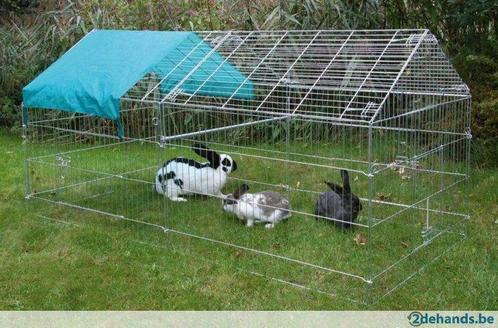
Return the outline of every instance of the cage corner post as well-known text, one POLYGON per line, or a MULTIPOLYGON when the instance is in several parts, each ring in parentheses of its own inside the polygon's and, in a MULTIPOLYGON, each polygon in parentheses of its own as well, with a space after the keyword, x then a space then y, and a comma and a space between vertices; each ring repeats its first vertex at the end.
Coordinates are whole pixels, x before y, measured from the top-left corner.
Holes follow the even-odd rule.
MULTIPOLYGON (((470 189, 470 180, 471 158, 471 146, 473 135, 472 137, 471 122, 472 96, 471 95, 467 98, 466 105, 467 108, 466 113, 466 138, 465 161, 465 170, 464 193, 464 206, 466 210, 465 220, 469 222, 471 218, 470 213, 469 199, 470 189)), ((463 235, 464 238, 468 238, 470 229, 468 229, 469 224, 464 224, 463 235)))
POLYGON ((22 123, 22 139, 24 158, 25 182, 25 200, 29 200, 31 195, 31 191, 30 166, 29 154, 30 150, 28 145, 29 141, 28 128, 29 130, 29 115, 27 107, 24 104, 24 102, 21 103, 22 123))
MULTIPOLYGON (((165 146, 164 137, 166 133, 166 128, 164 125, 166 122, 166 117, 165 110, 166 104, 161 101, 161 93, 160 88, 162 80, 155 74, 152 74, 151 78, 155 81, 152 93, 153 99, 152 108, 153 106, 152 129, 155 136, 156 150, 156 163, 158 168, 161 167, 162 161, 163 149, 165 146)), ((166 197, 163 197, 163 199, 160 203, 159 207, 161 212, 164 213, 167 211, 167 206, 166 197)), ((164 222, 162 222, 161 225, 164 232, 168 231, 164 222)), ((154 180, 152 183, 152 188, 155 192, 156 187, 155 185, 156 181, 154 176, 154 180)))
POLYGON ((373 257, 372 255, 373 231, 374 221, 372 216, 373 214, 372 206, 373 204, 372 200, 374 196, 373 195, 373 186, 375 174, 374 175, 373 158, 373 133, 372 122, 370 122, 368 126, 368 170, 367 174, 368 182, 368 208, 367 213, 368 219, 367 248, 367 255, 366 282, 367 284, 366 289, 366 293, 365 304, 368 306, 374 304, 373 290, 374 278, 374 274, 372 261, 373 257))

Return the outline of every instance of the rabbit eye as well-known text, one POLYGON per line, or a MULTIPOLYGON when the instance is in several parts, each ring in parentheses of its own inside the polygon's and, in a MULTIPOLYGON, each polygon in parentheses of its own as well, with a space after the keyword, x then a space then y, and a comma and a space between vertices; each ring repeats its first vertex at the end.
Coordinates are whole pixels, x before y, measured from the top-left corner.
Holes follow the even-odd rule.
POLYGON ((229 199, 225 199, 224 202, 225 205, 233 205, 237 203, 237 201, 235 200, 229 199))

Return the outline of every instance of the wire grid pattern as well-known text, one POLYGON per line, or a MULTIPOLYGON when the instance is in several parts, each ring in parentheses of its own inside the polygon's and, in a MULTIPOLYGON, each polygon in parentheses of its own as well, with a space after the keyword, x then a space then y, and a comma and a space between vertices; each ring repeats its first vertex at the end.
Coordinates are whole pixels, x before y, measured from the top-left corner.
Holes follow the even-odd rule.
POLYGON ((198 32, 201 42, 209 44, 208 50, 195 38, 183 45, 184 60, 173 63, 165 57, 160 64, 163 76, 152 73, 146 76, 122 98, 122 116, 125 138, 117 139, 115 122, 89 116, 53 111, 30 110, 30 124, 24 128, 26 144, 32 143, 26 163, 26 193, 28 198, 156 228, 162 231, 236 249, 270 259, 265 266, 274 267, 277 260, 297 266, 294 270, 283 269, 281 275, 261 271, 262 263, 248 265, 245 271, 290 285, 364 301, 362 283, 368 290, 378 288, 376 300, 389 294, 455 245, 464 236, 457 227, 468 218, 464 202, 457 203, 455 196, 468 180, 470 133, 470 93, 428 30, 392 30, 356 31, 260 31, 198 32), (221 195, 207 192, 203 195, 220 200, 201 205, 200 213, 193 207, 182 207, 152 192, 157 169, 169 158, 176 156, 193 157, 191 146, 198 141, 221 154, 229 154, 240 163, 240 170, 228 177, 229 189, 247 182, 253 190, 277 190, 290 200, 293 228, 283 228, 286 236, 258 235, 259 240, 217 215, 206 215, 220 210, 221 195), (323 179, 337 180, 341 169, 350 171, 352 187, 365 207, 352 225, 368 241, 360 251, 351 250, 351 238, 329 227, 317 224, 315 218, 328 219, 313 212, 313 203, 324 190, 323 179), (246 78, 241 82, 219 74, 227 63, 237 68, 246 78), (206 85, 230 92, 232 96, 216 97, 202 93, 206 85), (254 97, 238 97, 238 91, 249 85, 254 92, 254 97), (204 65, 216 54, 224 59, 215 67, 204 65), (298 241, 286 250, 274 247, 289 240, 298 241), (327 257, 331 245, 339 249, 335 258, 327 257), (187 84, 197 90, 187 94, 183 88, 187 84), (161 86, 177 81, 166 93, 161 86), (226 232, 212 229, 222 224, 226 232), (338 287, 342 278, 349 279, 342 287, 338 287), (196 65, 181 66, 187 61, 196 65), (303 268, 317 271, 304 273, 303 268), (203 213, 203 220, 194 218, 203 213), (191 216, 191 221, 180 220, 191 216))
POLYGON ((184 106, 202 107, 207 106, 223 109, 246 110, 336 118, 363 123, 371 122, 390 94, 402 93, 436 95, 469 96, 468 89, 446 58, 433 35, 426 30, 370 30, 366 31, 284 31, 206 32, 198 33, 202 40, 195 38, 181 45, 178 50, 185 56, 181 62, 173 62, 167 57, 158 65, 166 74, 158 81, 146 79, 140 83, 156 84, 148 91, 132 89, 126 97, 146 101, 154 101, 153 92, 171 80, 179 82, 160 99, 162 103, 169 102, 184 106), (221 91, 233 88, 232 76, 225 73, 221 62, 216 69, 206 70, 205 63, 219 54, 224 57, 224 63, 231 63, 246 77, 245 83, 252 83, 257 91, 256 97, 250 101, 237 100, 237 91, 246 85, 241 83, 231 97, 220 99, 216 103, 208 96, 202 94, 203 87, 214 82, 221 91), (287 90, 291 93, 289 106, 284 110, 278 105, 288 100, 281 90, 287 90), (185 93, 183 87, 187 82, 198 86, 194 93, 185 93), (209 78, 196 81, 197 71, 204 72, 209 78), (199 63, 186 72, 186 62, 199 63), (199 47, 207 42, 211 47, 199 47), (322 98, 317 105, 316 98, 322 98))

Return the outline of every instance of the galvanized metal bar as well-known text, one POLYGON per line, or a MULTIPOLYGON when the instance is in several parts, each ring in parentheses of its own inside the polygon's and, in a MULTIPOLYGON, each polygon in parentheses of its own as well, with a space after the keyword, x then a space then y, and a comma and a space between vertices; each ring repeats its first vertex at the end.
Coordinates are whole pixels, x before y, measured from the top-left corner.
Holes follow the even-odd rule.
POLYGON ((315 88, 318 83, 322 78, 326 72, 331 66, 335 60, 341 52, 354 33, 354 31, 352 31, 345 40, 324 69, 322 71, 319 76, 315 81, 295 108, 293 112, 293 114, 297 111, 315 88))
POLYGON ((370 123, 374 122, 377 116, 379 111, 382 107, 390 95, 391 92, 394 88, 402 75, 405 71, 408 65, 419 48, 428 33, 428 30, 425 30, 424 32, 413 49, 411 53, 404 63, 398 74, 392 84, 389 90, 382 101, 377 108, 376 112, 375 113, 370 120, 370 123))
MULTIPOLYGON (((231 34, 230 32, 223 37, 221 41, 210 50, 203 58, 203 59, 198 62, 189 72, 189 73, 184 76, 168 93, 161 101, 161 103, 163 103, 173 94, 178 90, 180 89, 181 85, 191 77, 198 69, 200 67, 210 58, 212 54, 216 52, 216 51, 231 34)), ((189 57, 185 57, 186 60, 189 57)))
POLYGON ((255 31, 251 31, 243 40, 243 41, 239 43, 225 59, 219 65, 202 83, 184 102, 184 104, 189 102, 197 93, 218 71, 233 55, 247 40, 254 32, 255 31))
POLYGON ((228 130, 260 124, 277 121, 287 119, 287 116, 280 116, 282 117, 277 117, 261 120, 248 122, 239 124, 204 130, 200 130, 195 132, 180 134, 172 136, 161 136, 160 139, 161 142, 168 142, 173 140, 186 138, 194 136, 203 135, 216 132, 228 130))
POLYGON ((225 102, 220 108, 222 109, 226 107, 227 104, 231 101, 233 97, 251 77, 270 55, 272 55, 274 50, 275 50, 283 39, 287 36, 287 32, 285 32, 273 46, 268 52, 254 68, 251 72, 237 88, 233 93, 225 102))
POLYGON ((384 48, 384 49, 375 62, 372 66, 365 78, 364 78, 362 82, 349 102, 345 109, 340 116, 341 120, 344 114, 344 113, 348 111, 353 101, 357 96, 368 79, 372 73, 373 72, 387 50, 395 39, 395 38, 399 31, 395 31, 395 32, 391 39, 384 48))
POLYGON ((211 31, 210 33, 193 47, 190 51, 182 60, 177 63, 173 69, 168 72, 153 88, 146 92, 142 98, 139 100, 143 101, 146 100, 148 96, 157 90, 160 86, 172 73, 173 72, 185 62, 193 52, 197 50, 197 49, 200 45, 204 44, 205 40, 213 33, 211 31))
POLYGON ((318 31, 308 43, 295 60, 292 64, 288 66, 287 70, 285 72, 279 80, 272 88, 268 93, 264 99, 263 99, 255 110, 256 111, 257 111, 264 105, 266 101, 277 87, 281 85, 282 82, 286 80, 287 76, 291 70, 292 70, 296 63, 300 60, 303 55, 309 48, 313 43, 320 33, 320 31, 318 31))

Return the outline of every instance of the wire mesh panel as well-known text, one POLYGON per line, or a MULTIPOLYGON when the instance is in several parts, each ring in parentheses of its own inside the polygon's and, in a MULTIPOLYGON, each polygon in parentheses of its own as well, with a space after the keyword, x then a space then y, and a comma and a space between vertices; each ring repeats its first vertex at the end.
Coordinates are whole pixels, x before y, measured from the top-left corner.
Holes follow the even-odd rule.
POLYGON ((468 175, 470 135, 470 93, 428 30, 355 30, 350 31, 216 31, 195 33, 180 44, 174 56, 166 56, 122 97, 120 114, 125 136, 117 137, 117 123, 105 119, 60 111, 29 110, 29 123, 23 131, 30 152, 26 161, 27 198, 48 202, 56 207, 89 213, 158 230, 173 244, 190 249, 202 259, 229 257, 237 269, 294 286, 361 301, 373 301, 389 294, 455 245, 464 235, 461 223, 468 219, 464 188, 468 175))

